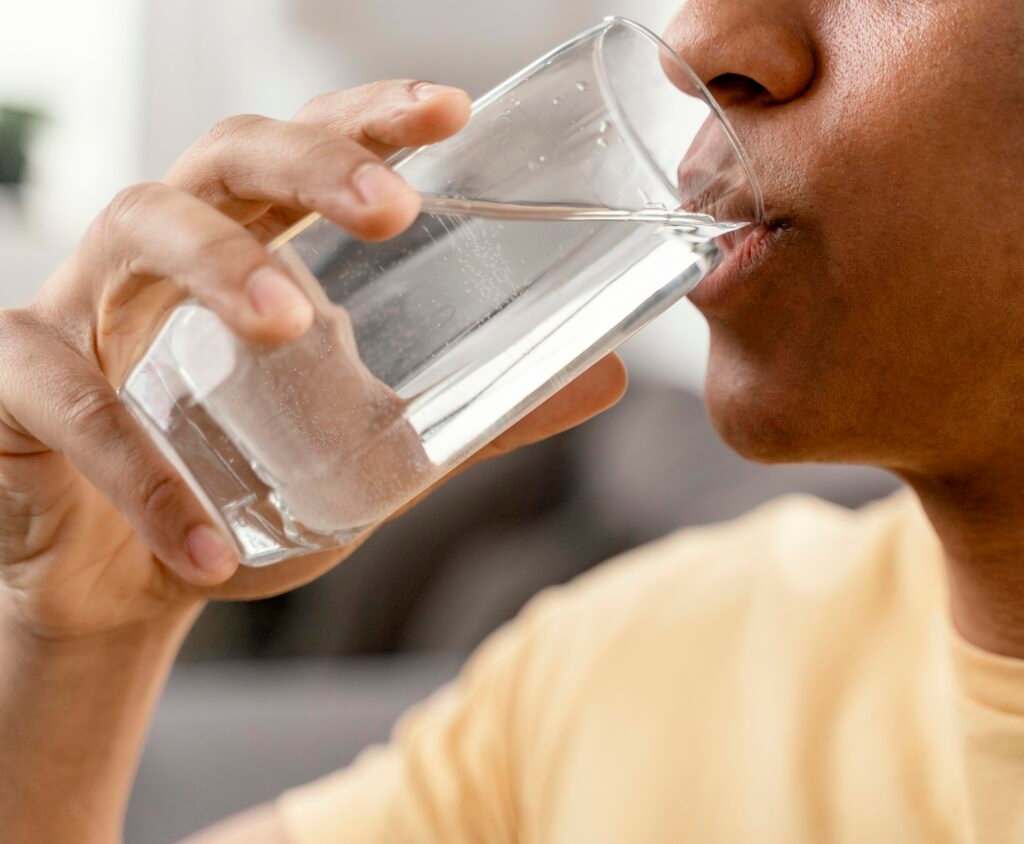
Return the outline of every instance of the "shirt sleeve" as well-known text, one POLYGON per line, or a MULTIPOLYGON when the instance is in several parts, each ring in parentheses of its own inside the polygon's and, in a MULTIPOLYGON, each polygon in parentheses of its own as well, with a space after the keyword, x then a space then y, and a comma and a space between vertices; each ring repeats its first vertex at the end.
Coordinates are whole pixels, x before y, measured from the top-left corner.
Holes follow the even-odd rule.
POLYGON ((366 750, 351 767, 283 794, 277 802, 279 817, 291 844, 350 844, 357 841, 367 844, 419 844, 515 841, 516 807, 512 702, 525 649, 523 622, 517 619, 494 635, 472 658, 459 678, 400 719, 389 745, 366 750))

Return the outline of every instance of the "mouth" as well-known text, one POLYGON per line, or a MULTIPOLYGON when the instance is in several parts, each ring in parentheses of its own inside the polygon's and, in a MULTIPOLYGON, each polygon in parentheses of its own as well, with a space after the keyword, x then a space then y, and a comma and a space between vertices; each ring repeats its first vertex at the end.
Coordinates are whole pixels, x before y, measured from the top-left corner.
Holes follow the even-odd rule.
POLYGON ((716 221, 746 223, 743 227, 718 237, 714 241, 720 252, 719 265, 688 295, 691 302, 707 315, 734 310, 746 299, 756 298, 757 285, 754 279, 790 228, 789 223, 765 207, 764 199, 733 147, 722 134, 719 123, 709 120, 678 165, 677 178, 681 207, 692 212, 708 214, 716 221))
POLYGON ((768 221, 760 223, 752 223, 741 229, 731 232, 716 239, 722 257, 719 264, 688 296, 691 302, 706 315, 716 314, 735 309, 741 302, 755 294, 757 287, 755 279, 760 270, 777 248, 789 228, 783 221, 768 221))

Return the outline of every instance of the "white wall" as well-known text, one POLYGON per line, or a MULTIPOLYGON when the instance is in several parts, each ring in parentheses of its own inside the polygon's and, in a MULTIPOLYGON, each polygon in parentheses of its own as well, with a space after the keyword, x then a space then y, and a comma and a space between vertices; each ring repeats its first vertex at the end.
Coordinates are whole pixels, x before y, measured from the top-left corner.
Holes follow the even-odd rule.
POLYGON ((43 233, 59 241, 74 242, 84 225, 119 187, 139 178, 141 137, 139 133, 140 93, 139 63, 142 4, 131 0, 2 0, 0 7, 4 30, 3 48, 0 52, 0 101, 25 103, 42 107, 50 117, 34 150, 33 179, 27 198, 30 221, 43 233))
MULTIPOLYGON (((144 167, 151 176, 163 171, 188 144, 220 118, 234 113, 255 112, 285 119, 314 94, 396 76, 426 78, 466 87, 475 95, 483 92, 541 53, 608 14, 621 11, 623 3, 610 0, 520 0, 499 3, 474 0, 391 0, 385 3, 354 0, 149 0, 147 47, 145 60, 144 167)), ((628 15, 661 30, 679 0, 631 0, 628 15)))
POLYGON ((134 0, 0 0, 3 37, 0 52, 0 102, 41 108, 48 118, 32 151, 31 180, 18 207, 5 196, 0 199, 0 307, 27 304, 40 283, 60 261, 96 213, 120 187, 140 178, 140 97, 139 56, 143 47, 139 37, 144 6, 134 0))

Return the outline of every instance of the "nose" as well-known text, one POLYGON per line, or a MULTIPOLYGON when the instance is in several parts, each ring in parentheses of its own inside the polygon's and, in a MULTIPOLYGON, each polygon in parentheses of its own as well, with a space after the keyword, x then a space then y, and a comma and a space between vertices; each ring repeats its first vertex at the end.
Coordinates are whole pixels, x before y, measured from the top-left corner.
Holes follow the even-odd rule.
POLYGON ((800 13, 800 3, 794 0, 690 0, 673 19, 664 38, 686 61, 724 107, 760 102, 767 105, 787 103, 801 97, 811 86, 816 74, 816 63, 810 35, 800 13))

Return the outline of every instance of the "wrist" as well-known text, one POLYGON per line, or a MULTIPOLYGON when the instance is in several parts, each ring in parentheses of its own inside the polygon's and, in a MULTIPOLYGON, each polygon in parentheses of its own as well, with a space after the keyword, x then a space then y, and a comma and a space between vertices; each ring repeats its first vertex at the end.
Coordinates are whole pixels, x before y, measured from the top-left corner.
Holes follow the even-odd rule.
POLYGON ((5 759, 0 774, 0 827, 5 829, 4 841, 16 842, 57 841, 104 842, 118 839, 121 819, 152 710, 181 643, 200 609, 199 603, 146 620, 84 635, 51 636, 0 612, 0 758, 5 759))
POLYGON ((39 620, 36 613, 19 605, 20 601, 11 597, 10 593, 0 588, 0 648, 22 652, 57 654, 63 652, 87 653, 93 651, 102 653, 123 648, 149 647, 158 642, 180 640, 187 633, 207 602, 203 598, 194 597, 169 603, 140 617, 132 619, 120 619, 109 625, 91 624, 82 629, 78 625, 54 624, 39 620))

